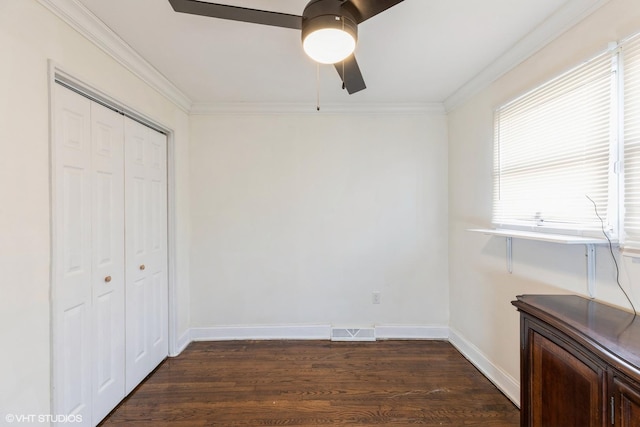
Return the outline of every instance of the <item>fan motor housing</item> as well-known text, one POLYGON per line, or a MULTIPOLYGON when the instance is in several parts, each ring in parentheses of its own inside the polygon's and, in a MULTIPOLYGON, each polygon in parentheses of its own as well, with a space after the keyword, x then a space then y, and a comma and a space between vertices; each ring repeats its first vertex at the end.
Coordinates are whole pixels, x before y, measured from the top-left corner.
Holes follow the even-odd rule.
POLYGON ((329 28, 341 29, 351 34, 357 43, 357 25, 355 17, 347 8, 343 7, 344 0, 313 0, 308 3, 303 12, 302 19, 302 24, 301 39, 304 40, 308 34, 320 29, 329 28))

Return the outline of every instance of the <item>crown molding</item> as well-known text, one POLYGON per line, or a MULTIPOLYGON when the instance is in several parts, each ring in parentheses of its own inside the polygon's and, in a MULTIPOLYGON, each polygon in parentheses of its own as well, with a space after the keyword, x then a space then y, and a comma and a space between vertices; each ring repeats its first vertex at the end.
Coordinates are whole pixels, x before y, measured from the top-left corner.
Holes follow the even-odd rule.
POLYGON ((444 106, 447 113, 462 105, 472 97, 502 76, 533 55, 549 43, 592 13, 611 0, 570 0, 551 16, 478 74, 458 89, 444 101, 444 106))
POLYGON ((114 59, 158 92, 170 100, 181 109, 188 113, 191 108, 192 101, 171 82, 134 50, 122 39, 80 3, 76 0, 37 0, 40 4, 49 10, 114 59))
POLYGON ((321 105, 320 111, 316 110, 315 102, 307 103, 193 103, 190 113, 194 115, 267 115, 294 114, 327 115, 335 114, 344 115, 355 114, 414 115, 446 115, 444 105, 440 103, 383 103, 361 104, 338 103, 321 105))

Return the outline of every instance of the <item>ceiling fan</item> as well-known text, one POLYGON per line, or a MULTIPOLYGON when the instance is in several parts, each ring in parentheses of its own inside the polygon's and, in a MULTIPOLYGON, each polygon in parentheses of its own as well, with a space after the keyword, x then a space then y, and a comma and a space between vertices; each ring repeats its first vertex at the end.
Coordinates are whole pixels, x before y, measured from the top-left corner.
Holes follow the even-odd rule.
POLYGON ((353 52, 357 39, 357 25, 403 1, 404 0, 311 0, 305 7, 301 16, 270 11, 247 8, 195 0, 168 0, 174 10, 178 12, 211 17, 301 30, 303 48, 310 57, 319 63, 334 64, 346 90, 351 94, 364 90, 366 86, 353 52))

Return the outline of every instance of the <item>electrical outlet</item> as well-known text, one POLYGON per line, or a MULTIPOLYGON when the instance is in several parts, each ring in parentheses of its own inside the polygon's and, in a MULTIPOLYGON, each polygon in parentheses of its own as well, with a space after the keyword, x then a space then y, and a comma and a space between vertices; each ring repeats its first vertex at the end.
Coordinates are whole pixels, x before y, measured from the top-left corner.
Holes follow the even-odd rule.
POLYGON ((380 304, 381 302, 381 292, 377 291, 374 291, 372 294, 372 303, 375 304, 380 304))

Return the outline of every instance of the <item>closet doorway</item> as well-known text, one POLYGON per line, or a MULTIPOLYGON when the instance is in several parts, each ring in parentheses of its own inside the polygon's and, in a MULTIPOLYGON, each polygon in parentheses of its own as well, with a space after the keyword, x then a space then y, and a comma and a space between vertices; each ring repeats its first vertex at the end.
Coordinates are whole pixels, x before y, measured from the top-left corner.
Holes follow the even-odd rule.
POLYGON ((165 135, 97 101, 56 82, 52 91, 52 145, 51 149, 52 209, 52 373, 53 413, 66 416, 75 425, 95 426, 168 355, 167 174, 167 139, 165 135))

